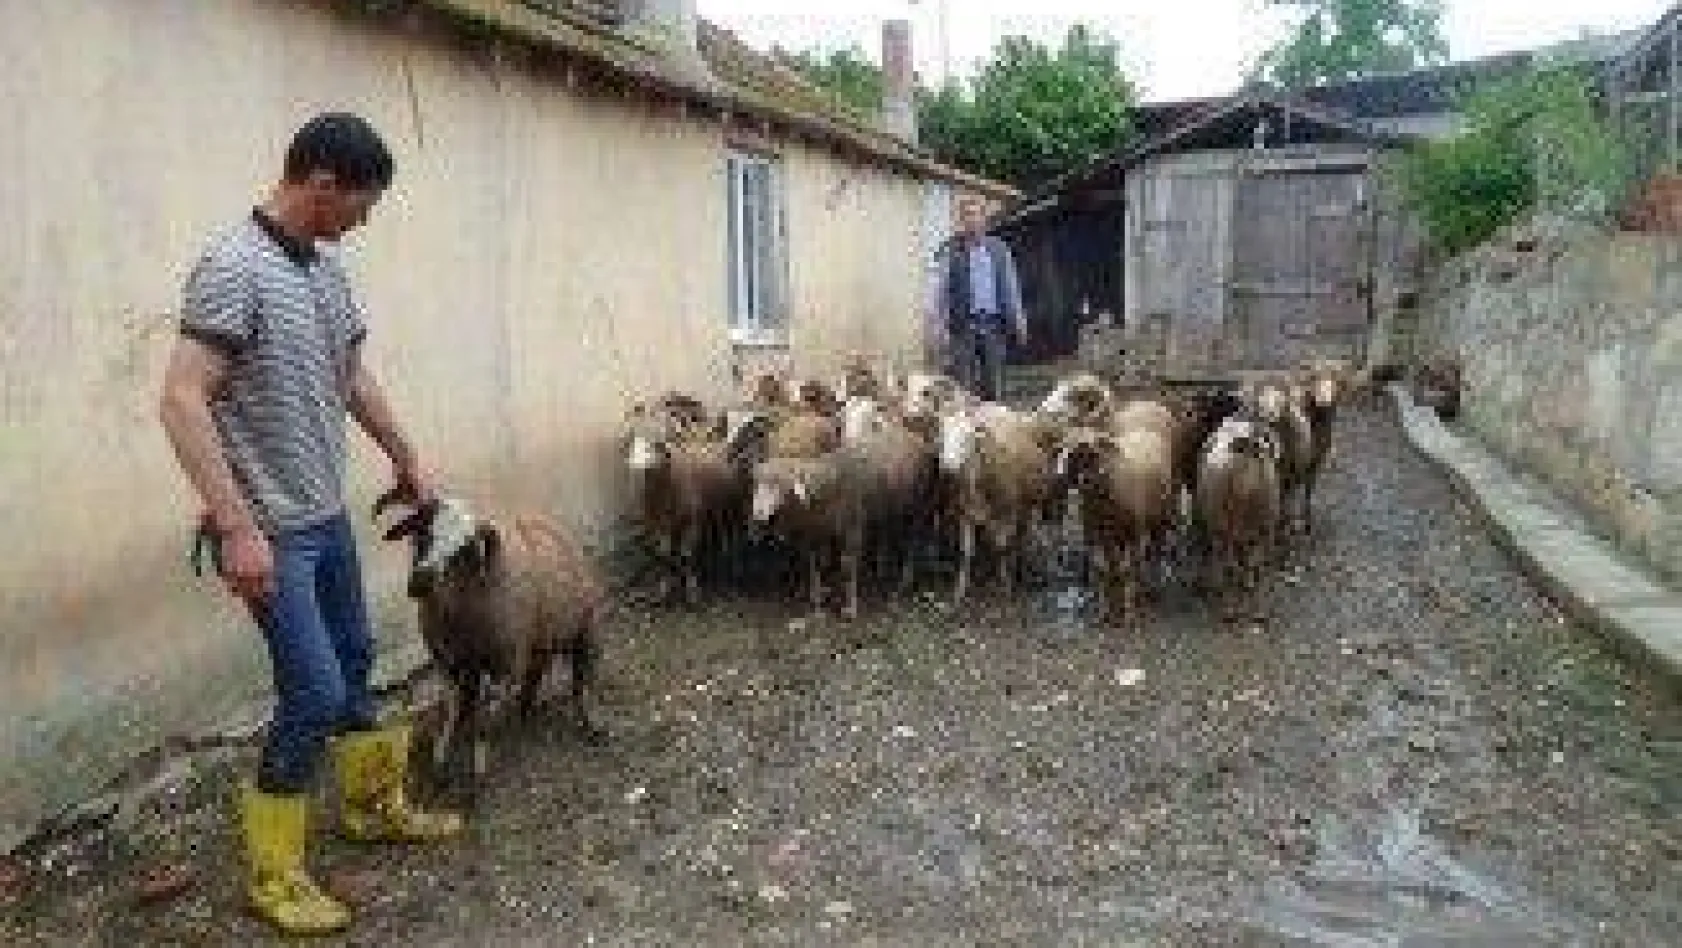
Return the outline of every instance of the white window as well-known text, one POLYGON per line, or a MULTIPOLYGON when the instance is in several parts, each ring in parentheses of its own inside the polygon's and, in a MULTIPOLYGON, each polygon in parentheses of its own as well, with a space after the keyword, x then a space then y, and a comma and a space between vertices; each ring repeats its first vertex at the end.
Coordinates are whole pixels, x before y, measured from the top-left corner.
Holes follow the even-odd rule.
POLYGON ((730 331, 732 341, 739 344, 779 344, 787 341, 788 273, 786 226, 780 169, 772 158, 738 151, 727 158, 728 200, 727 254, 730 331))

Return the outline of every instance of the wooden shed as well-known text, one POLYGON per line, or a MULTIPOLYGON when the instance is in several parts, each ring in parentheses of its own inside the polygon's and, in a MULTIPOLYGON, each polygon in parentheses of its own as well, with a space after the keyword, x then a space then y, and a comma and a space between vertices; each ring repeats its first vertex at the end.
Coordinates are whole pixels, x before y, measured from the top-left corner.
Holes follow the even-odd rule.
POLYGON ((1164 373, 1185 375, 1291 366, 1312 355, 1363 356, 1380 289, 1401 284, 1387 272, 1407 256, 1380 208, 1376 163, 1382 151, 1406 140, 1335 112, 1270 94, 1253 92, 1214 102, 1133 147, 1072 175, 1001 222, 1000 229, 1024 257, 1031 301, 1070 312, 1075 296, 1120 315, 1121 332, 1149 347, 1164 373))

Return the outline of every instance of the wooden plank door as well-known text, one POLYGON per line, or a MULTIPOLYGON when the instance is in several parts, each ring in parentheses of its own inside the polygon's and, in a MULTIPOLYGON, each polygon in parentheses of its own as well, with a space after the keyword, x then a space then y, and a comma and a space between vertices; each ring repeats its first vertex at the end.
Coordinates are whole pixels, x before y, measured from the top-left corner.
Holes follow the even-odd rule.
POLYGON ((1230 319, 1225 341, 1233 368, 1275 369, 1289 367, 1314 354, 1342 350, 1346 342, 1360 337, 1367 323, 1363 276, 1367 270, 1360 198, 1362 174, 1348 172, 1291 172, 1241 174, 1238 180, 1234 221, 1230 319))

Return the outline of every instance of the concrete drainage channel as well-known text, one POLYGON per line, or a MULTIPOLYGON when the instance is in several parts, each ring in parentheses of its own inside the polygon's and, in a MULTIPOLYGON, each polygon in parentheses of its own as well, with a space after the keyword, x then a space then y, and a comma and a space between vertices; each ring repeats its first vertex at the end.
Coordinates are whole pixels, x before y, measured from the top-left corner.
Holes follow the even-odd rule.
POLYGON ((1562 505, 1513 479, 1503 464, 1485 449, 1447 429, 1431 410, 1415 405, 1401 384, 1390 386, 1406 435, 1415 448, 1445 471, 1454 486, 1476 510, 1497 541, 1513 555, 1528 575, 1576 620, 1604 635, 1613 648, 1627 660, 1655 669, 1682 695, 1682 595, 1623 563, 1611 547, 1556 512, 1562 505))

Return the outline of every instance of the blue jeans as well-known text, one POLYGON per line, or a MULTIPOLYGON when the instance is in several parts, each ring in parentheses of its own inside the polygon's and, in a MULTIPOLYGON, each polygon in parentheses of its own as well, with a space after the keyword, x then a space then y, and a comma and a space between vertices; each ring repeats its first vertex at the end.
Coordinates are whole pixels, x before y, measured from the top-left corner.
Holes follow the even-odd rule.
POLYGON ((1002 398, 1004 386, 1004 370, 1007 354, 1006 333, 994 320, 979 317, 960 324, 952 333, 951 343, 952 375, 968 391, 984 400, 995 402, 1002 398))
POLYGON ((275 565, 274 589, 267 601, 252 611, 269 649, 277 702, 258 770, 258 788, 271 793, 305 792, 313 782, 330 735, 374 727, 377 712, 369 686, 374 648, 355 538, 347 515, 342 513, 320 524, 271 536, 275 565))

